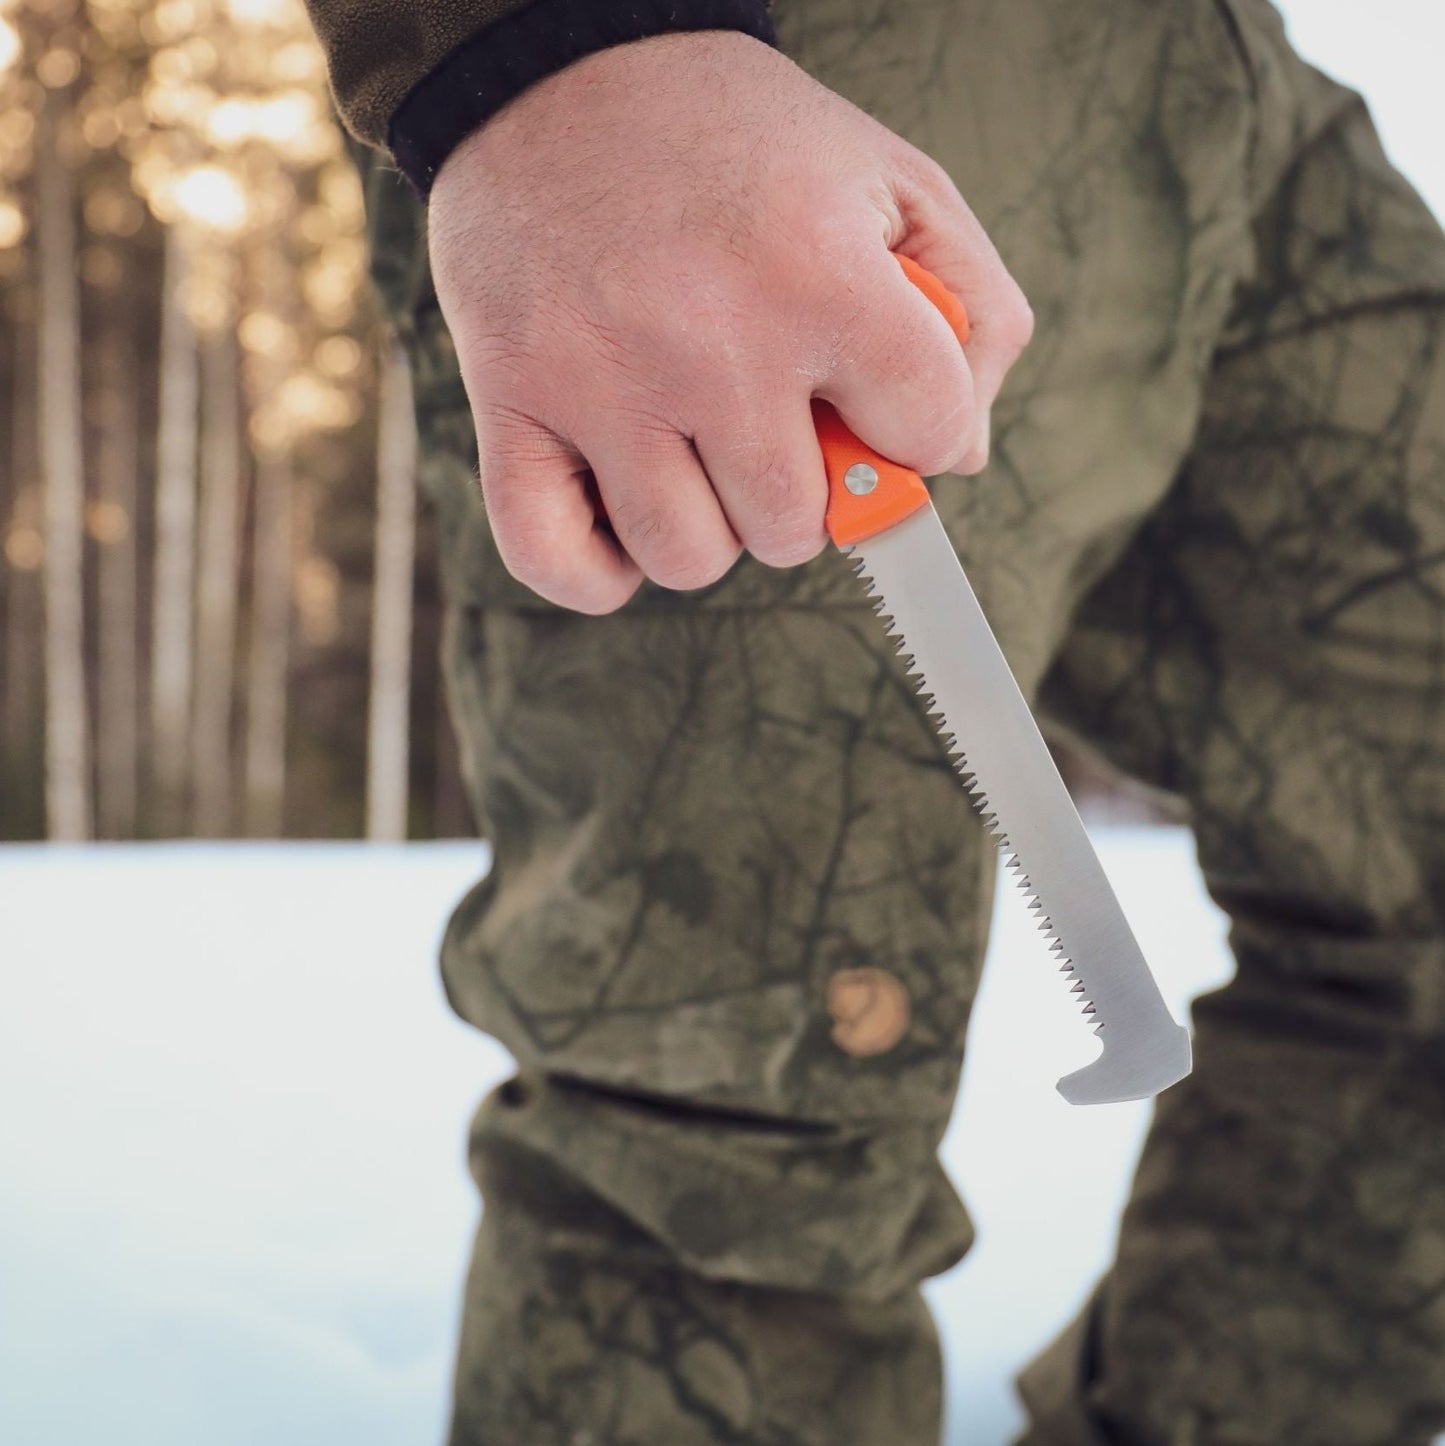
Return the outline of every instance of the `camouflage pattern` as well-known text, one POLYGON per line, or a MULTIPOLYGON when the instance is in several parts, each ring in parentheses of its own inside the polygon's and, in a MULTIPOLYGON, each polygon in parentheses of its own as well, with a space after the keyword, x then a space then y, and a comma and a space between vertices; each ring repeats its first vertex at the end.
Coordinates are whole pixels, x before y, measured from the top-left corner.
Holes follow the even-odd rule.
MULTIPOLYGON (((1038 338, 1001 398, 986 476, 936 479, 934 495, 1018 675, 1047 723, 1190 806, 1208 887, 1232 917, 1238 979, 1196 1006, 1197 1072, 1160 1101, 1112 1268, 1081 1316, 1022 1377, 1030 1446, 1422 1446, 1445 1425, 1445 241, 1422 204, 1385 160, 1359 98, 1301 64, 1263 0, 776 0, 780 43, 801 65, 946 165, 1035 304, 1038 338)), ((989 920, 995 855, 847 569, 835 555, 785 573, 745 562, 712 589, 686 597, 649 588, 618 616, 588 619, 545 606, 504 575, 477 504, 472 422, 426 274, 421 219, 396 175, 368 161, 377 279, 414 352, 427 484, 447 538, 448 676, 474 803, 497 862, 453 917, 442 966, 454 1007, 514 1051, 520 1071, 479 1109, 470 1154, 486 1205, 465 1300, 452 1446, 937 1446, 942 1412, 938 1343, 917 1287, 969 1248, 970 1222, 935 1157, 953 1098, 989 920)))

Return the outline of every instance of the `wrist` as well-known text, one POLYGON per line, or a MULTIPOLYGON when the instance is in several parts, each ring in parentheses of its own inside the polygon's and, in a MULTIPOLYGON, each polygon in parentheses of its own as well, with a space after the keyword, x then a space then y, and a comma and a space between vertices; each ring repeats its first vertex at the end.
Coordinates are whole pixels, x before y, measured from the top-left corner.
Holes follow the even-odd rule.
POLYGON ((525 89, 583 57, 608 47, 661 34, 705 30, 738 30, 772 46, 777 42, 765 0, 579 0, 535 0, 486 27, 452 51, 409 92, 391 118, 387 140, 399 168, 418 197, 426 198, 441 166, 459 144, 525 89))

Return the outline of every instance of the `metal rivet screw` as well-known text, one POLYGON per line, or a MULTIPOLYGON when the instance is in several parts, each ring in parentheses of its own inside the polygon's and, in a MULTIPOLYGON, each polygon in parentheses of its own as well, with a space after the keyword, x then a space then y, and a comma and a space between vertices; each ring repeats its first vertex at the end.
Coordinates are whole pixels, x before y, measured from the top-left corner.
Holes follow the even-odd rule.
POLYGON ((878 484, 879 474, 872 465, 862 462, 851 465, 845 474, 844 480, 847 490, 854 495, 862 496, 870 494, 878 484))

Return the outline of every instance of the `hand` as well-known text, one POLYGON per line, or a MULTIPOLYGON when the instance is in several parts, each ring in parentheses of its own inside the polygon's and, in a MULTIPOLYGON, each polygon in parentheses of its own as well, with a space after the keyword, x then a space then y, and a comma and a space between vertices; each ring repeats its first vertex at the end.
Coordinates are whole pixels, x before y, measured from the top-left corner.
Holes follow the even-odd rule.
POLYGON ((1029 306, 943 168, 768 46, 736 31, 665 35, 596 52, 530 87, 465 141, 444 164, 430 197, 430 252, 437 293, 457 351, 479 438, 482 489, 500 555, 515 577, 552 602, 590 614, 618 609, 646 576, 666 588, 693 589, 717 581, 744 549, 774 567, 804 563, 823 548, 827 486, 808 402, 814 394, 832 403, 851 430, 880 453, 926 474, 978 471, 986 461, 989 407, 1033 330, 1029 306), (964 299, 974 329, 966 351, 889 252, 909 254, 964 299))

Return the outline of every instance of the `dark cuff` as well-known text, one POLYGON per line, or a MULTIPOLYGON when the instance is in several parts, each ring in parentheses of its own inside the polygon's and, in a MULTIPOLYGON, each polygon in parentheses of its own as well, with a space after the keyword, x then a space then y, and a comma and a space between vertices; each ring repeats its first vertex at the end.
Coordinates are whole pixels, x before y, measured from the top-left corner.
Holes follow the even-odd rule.
POLYGON ((533 0, 491 24, 454 49, 408 93, 391 120, 387 141, 397 164, 416 194, 424 200, 440 167, 455 147, 507 103, 537 81, 589 53, 623 43, 665 33, 720 29, 741 31, 773 46, 777 40, 768 9, 769 0, 533 0))

